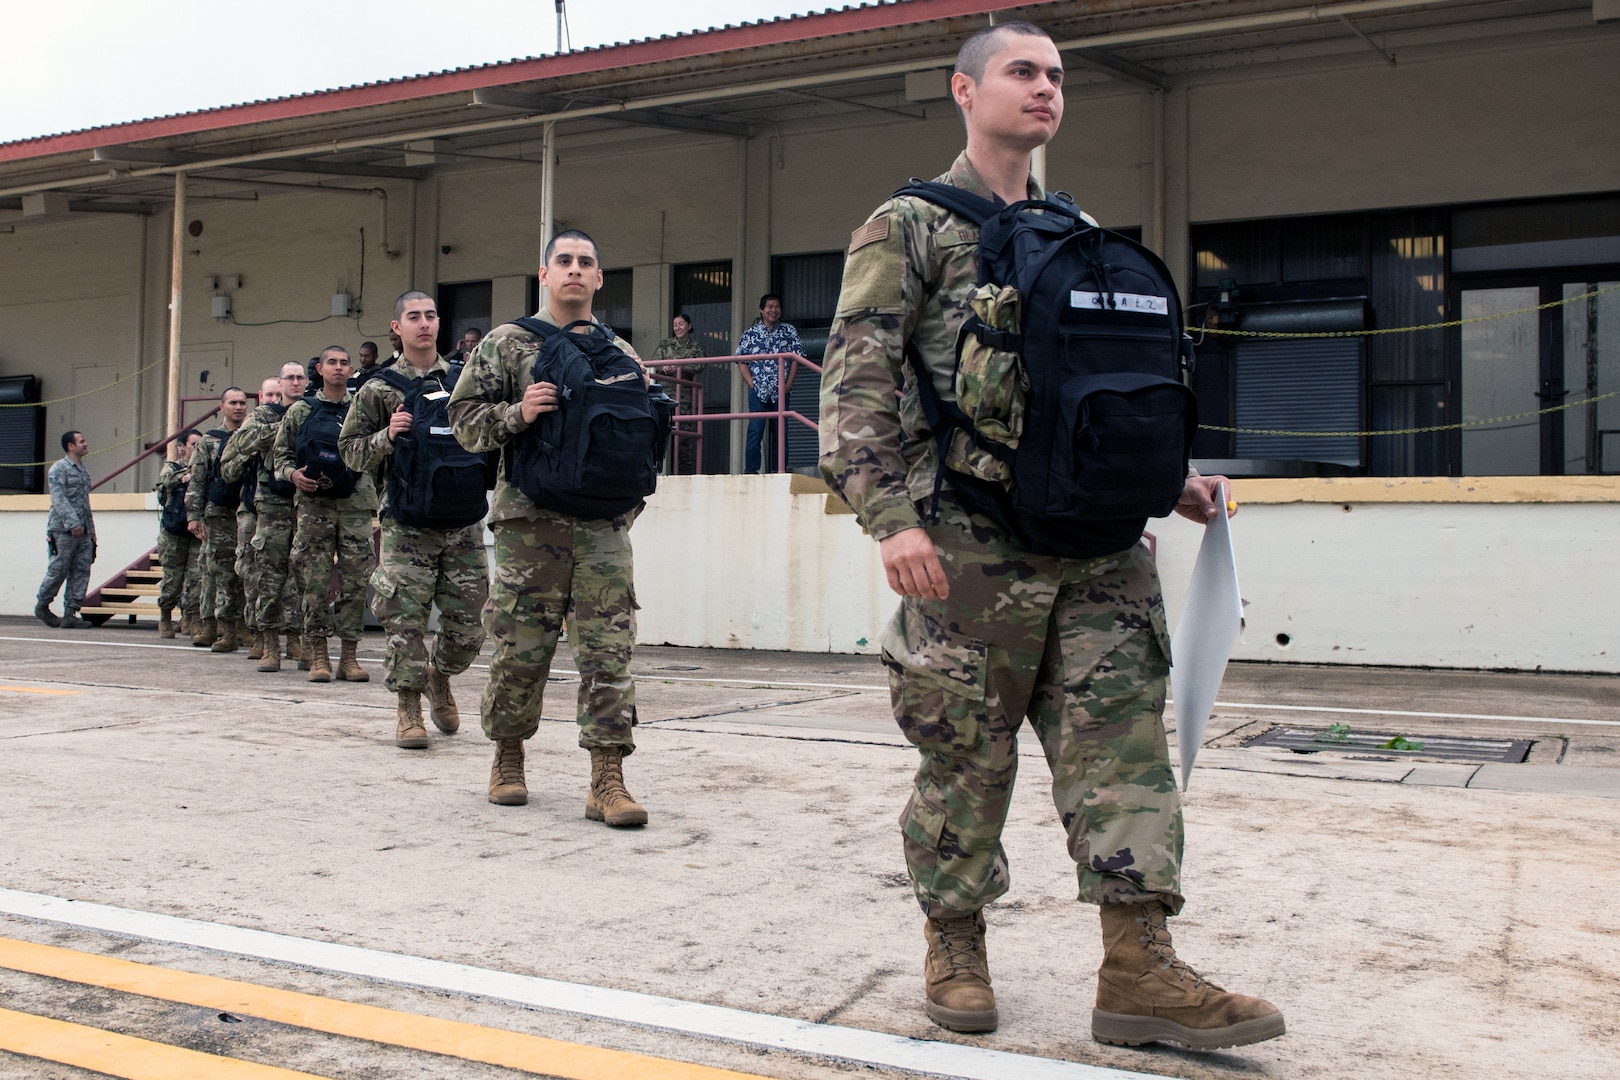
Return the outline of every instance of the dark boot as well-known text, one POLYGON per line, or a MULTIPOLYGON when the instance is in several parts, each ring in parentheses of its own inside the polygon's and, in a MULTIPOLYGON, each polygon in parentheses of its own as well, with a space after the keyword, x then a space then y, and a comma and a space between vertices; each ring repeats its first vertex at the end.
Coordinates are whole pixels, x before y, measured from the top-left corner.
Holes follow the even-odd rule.
POLYGON ((1100 1042, 1131 1046, 1158 1041, 1174 1042, 1199 1051, 1239 1046, 1274 1038, 1286 1033, 1283 1016, 1275 1006, 1262 999, 1229 993, 1199 974, 1177 957, 1166 922, 1168 912, 1163 903, 1152 899, 1146 903, 1104 905, 1100 907, 1105 953, 1098 975, 1097 1003, 1092 1016, 1093 1038, 1100 1042))

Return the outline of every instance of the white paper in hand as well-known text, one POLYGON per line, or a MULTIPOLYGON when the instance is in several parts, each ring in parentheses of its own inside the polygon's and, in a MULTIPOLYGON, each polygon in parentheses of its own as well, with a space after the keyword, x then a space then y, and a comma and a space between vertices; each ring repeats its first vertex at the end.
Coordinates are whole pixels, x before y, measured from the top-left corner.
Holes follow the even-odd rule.
POLYGON ((1221 510, 1207 523, 1188 589, 1185 608, 1172 638, 1173 665, 1170 674, 1171 692, 1176 716, 1182 790, 1186 791, 1190 774, 1234 643, 1242 623, 1243 613, 1229 526, 1224 509, 1228 497, 1223 484, 1216 501, 1221 510))

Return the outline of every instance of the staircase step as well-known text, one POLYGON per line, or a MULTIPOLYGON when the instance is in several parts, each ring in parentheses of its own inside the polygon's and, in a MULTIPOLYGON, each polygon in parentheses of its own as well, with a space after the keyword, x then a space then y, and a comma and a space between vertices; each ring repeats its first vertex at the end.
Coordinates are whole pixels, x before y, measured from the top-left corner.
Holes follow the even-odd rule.
POLYGON ((155 605, 126 606, 122 605, 99 605, 97 606, 86 606, 80 609, 80 615, 132 616, 139 618, 157 619, 159 612, 155 605))
POLYGON ((159 587, 151 585, 139 585, 127 587, 106 587, 101 590, 102 596, 108 598, 120 597, 127 598, 150 596, 158 596, 160 592, 159 587))
POLYGON ((161 570, 131 570, 126 573, 125 578, 131 582, 160 582, 163 576, 161 570))

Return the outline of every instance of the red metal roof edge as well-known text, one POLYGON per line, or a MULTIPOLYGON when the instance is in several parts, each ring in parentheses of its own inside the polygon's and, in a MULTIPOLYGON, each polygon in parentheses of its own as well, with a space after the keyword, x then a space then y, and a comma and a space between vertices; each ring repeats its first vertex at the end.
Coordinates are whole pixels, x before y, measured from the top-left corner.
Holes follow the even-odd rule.
POLYGON ((416 76, 97 127, 0 144, 0 163, 144 140, 199 133, 234 126, 291 119, 539 79, 591 73, 607 69, 702 57, 730 51, 781 44, 1036 5, 1029 0, 895 0, 705 30, 416 76))

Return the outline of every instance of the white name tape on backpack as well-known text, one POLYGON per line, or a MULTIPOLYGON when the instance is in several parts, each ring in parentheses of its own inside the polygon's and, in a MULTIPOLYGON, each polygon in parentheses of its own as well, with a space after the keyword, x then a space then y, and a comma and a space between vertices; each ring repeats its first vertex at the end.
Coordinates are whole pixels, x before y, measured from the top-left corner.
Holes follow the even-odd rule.
POLYGON ((1075 290, 1070 293, 1071 308, 1095 310, 1112 310, 1169 316, 1167 297, 1140 294, 1111 293, 1113 304, 1105 307, 1102 293, 1075 290))
POLYGON ((452 427, 435 427, 429 427, 429 435, 440 436, 449 436, 454 434, 452 427))
POLYGON ((449 396, 449 391, 441 390, 432 391, 422 394, 423 399, 431 401, 438 400, 449 396))

